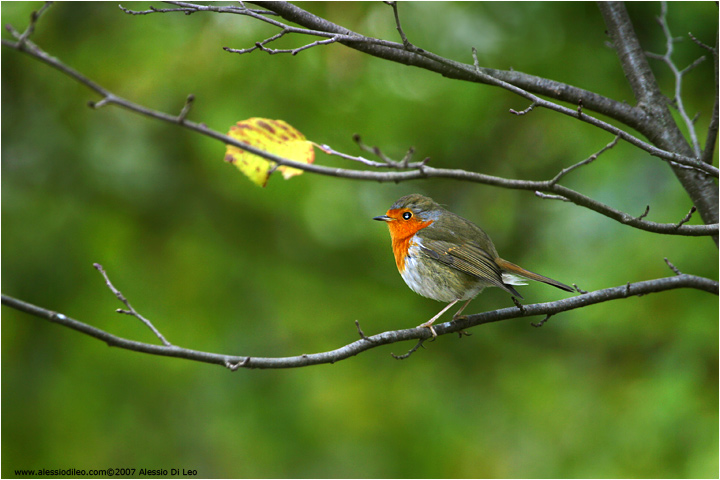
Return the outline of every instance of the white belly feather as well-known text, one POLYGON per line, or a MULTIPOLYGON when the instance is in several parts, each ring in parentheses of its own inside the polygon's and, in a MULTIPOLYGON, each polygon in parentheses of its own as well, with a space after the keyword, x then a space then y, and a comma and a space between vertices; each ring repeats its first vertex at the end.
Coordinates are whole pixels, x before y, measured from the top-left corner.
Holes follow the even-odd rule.
MULTIPOLYGON (((469 285, 459 285, 457 281, 454 282, 438 274, 437 267, 431 268, 418 261, 418 257, 422 254, 419 244, 419 239, 409 245, 408 255, 405 259, 405 268, 401 275, 408 286, 418 294, 442 302, 451 302, 457 300, 466 300, 476 297, 489 283, 478 279, 472 288, 465 290, 469 285)), ((426 257, 422 261, 429 262, 436 262, 426 257)))

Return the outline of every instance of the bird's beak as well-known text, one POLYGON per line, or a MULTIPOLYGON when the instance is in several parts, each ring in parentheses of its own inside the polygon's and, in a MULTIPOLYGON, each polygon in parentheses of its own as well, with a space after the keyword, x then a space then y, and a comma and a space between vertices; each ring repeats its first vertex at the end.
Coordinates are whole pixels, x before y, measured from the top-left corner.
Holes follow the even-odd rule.
POLYGON ((389 215, 380 215, 382 216, 373 217, 373 220, 383 221, 387 222, 395 220, 393 218, 388 216, 389 215))

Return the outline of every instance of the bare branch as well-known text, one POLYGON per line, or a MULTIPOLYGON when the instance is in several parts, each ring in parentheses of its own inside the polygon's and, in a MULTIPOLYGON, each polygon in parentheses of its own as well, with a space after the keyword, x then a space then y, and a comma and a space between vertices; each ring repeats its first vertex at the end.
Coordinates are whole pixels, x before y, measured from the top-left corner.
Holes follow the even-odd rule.
POLYGON ((30 17, 30 21, 25 31, 17 37, 18 41, 18 45, 22 48, 27 40, 34 32, 37 23, 40 18, 47 9, 51 6, 53 2, 49 1, 44 3, 42 7, 37 11, 33 11, 30 17))
MULTIPOLYGON (((476 50, 473 46, 472 51, 475 74, 487 83, 503 88, 532 101, 529 108, 520 112, 514 110, 510 112, 519 115, 523 115, 538 106, 570 116, 612 133, 633 145, 646 151, 652 155, 665 159, 682 166, 697 169, 717 177, 717 169, 708 170, 700 166, 705 163, 693 158, 664 151, 635 137, 624 131, 610 124, 583 113, 581 109, 573 110, 543 99, 535 95, 504 81, 498 79, 487 74, 480 69, 476 50)), ((580 97, 578 105, 583 105, 580 97)))
POLYGON ((115 296, 126 306, 128 310, 117 309, 116 312, 136 317, 148 327, 161 341, 166 346, 172 346, 172 344, 166 340, 164 336, 158 331, 150 321, 137 312, 119 290, 115 288, 101 265, 95 262, 93 266, 101 273, 105 280, 106 285, 115 296))
POLYGON ((705 60, 705 57, 700 57, 683 70, 678 69, 671 58, 674 51, 674 43, 678 40, 672 37, 667 20, 667 2, 661 2, 661 11, 660 16, 656 19, 662 29, 666 39, 666 51, 663 55, 646 52, 646 55, 651 58, 660 60, 664 62, 672 72, 675 79, 675 85, 673 103, 683 120, 691 138, 691 144, 696 156, 700 157, 701 151, 697 135, 692 121, 686 111, 682 97, 682 80, 683 76, 705 60))
POLYGON ((194 94, 190 94, 187 98, 185 103, 180 113, 177 118, 177 122, 181 124, 184 122, 194 102, 195 98, 194 94))
POLYGON ((410 147, 401 161, 395 161, 387 156, 377 147, 370 147, 362 143, 360 135, 354 133, 353 139, 361 149, 381 158, 382 162, 373 161, 360 156, 352 156, 335 150, 328 145, 312 142, 315 146, 325 153, 329 155, 337 156, 344 159, 358 162, 371 167, 378 168, 390 168, 399 170, 416 169, 421 169, 430 159, 426 158, 420 162, 410 162, 414 153, 414 148, 410 147))
POLYGON ((565 202, 573 202, 569 199, 561 195, 546 194, 542 192, 536 190, 535 194, 538 198, 552 200, 557 200, 565 202))
POLYGON ((411 51, 416 50, 416 47, 409 42, 403 30, 399 17, 398 10, 398 6, 396 1, 385 1, 385 3, 391 6, 393 10, 396 26, 396 28, 401 38, 402 42, 406 49, 411 50, 411 51))
POLYGON ((682 275, 682 272, 669 261, 667 257, 665 257, 664 260, 665 262, 672 271, 677 275, 682 275))
POLYGON ((426 348, 422 345, 425 341, 425 339, 420 339, 415 346, 410 349, 409 351, 404 354, 400 355, 397 355, 391 352, 391 356, 396 359, 398 360, 402 360, 406 359, 421 347, 426 348))
POLYGON ((146 15, 156 13, 170 13, 181 12, 187 15, 202 11, 208 11, 222 13, 233 13, 245 15, 256 15, 260 16, 267 15, 278 15, 274 12, 269 10, 255 10, 246 8, 243 2, 238 2, 241 6, 225 6, 219 7, 191 4, 183 2, 177 2, 169 1, 165 3, 178 5, 180 8, 161 9, 151 6, 148 10, 140 11, 136 11, 126 8, 121 5, 117 5, 124 13, 132 15, 146 15))
POLYGON ((640 220, 646 217, 649 213, 650 209, 650 205, 647 205, 645 211, 636 219, 640 220))
MULTIPOLYGON (((718 234, 718 224, 702 225, 683 225, 679 229, 675 223, 663 224, 641 220, 622 212, 566 187, 546 181, 531 181, 508 179, 456 169, 444 169, 425 166, 426 159, 416 167, 408 163, 410 170, 382 172, 363 170, 344 169, 292 161, 267 152, 210 129, 206 125, 185 120, 179 121, 179 117, 138 105, 114 94, 40 49, 33 44, 31 49, 20 49, 20 51, 40 60, 74 79, 102 96, 101 101, 88 103, 91 107, 96 108, 109 105, 116 105, 138 114, 177 125, 239 148, 281 165, 285 165, 316 174, 360 180, 384 182, 398 182, 426 178, 448 178, 497 186, 507 188, 543 192, 557 195, 629 226, 657 233, 676 235, 701 236, 718 234)), ((3 45, 18 48, 17 44, 3 40, 3 45)), ((381 155, 380 150, 373 148, 373 154, 381 155)), ((718 171, 715 167, 706 164, 706 167, 718 171)))
MULTIPOLYGON (((606 1, 598 4, 622 67, 637 100, 637 108, 645 113, 644 121, 632 125, 655 145, 684 155, 698 157, 682 133, 671 113, 643 51, 624 3, 616 1, 606 1)), ((700 176, 671 162, 670 166, 692 201, 697 207, 705 223, 717 223, 719 216, 717 183, 708 177, 700 176)), ((718 244, 718 237, 714 235, 713 240, 718 244)))
POLYGON ((703 150, 701 160, 709 164, 713 163, 719 127, 720 91, 719 67, 717 37, 716 38, 716 45, 714 48, 707 45, 699 40, 691 33, 689 33, 690 38, 701 47, 709 51, 712 55, 714 65, 715 85, 715 101, 708 129, 705 147, 703 150))
POLYGON ((382 167, 398 169, 418 168, 421 169, 430 160, 427 158, 420 162, 410 162, 415 152, 414 147, 410 147, 407 151, 402 160, 396 161, 384 154, 378 146, 369 146, 364 144, 359 134, 354 134, 353 139, 360 149, 379 157, 382 161, 382 163, 374 162, 376 167, 382 167))
MULTIPOLYGON (((284 18, 302 25, 312 25, 313 28, 301 29, 287 25, 244 8, 198 5, 185 2, 168 2, 176 5, 197 10, 246 15, 295 33, 331 37, 337 34, 343 36, 337 42, 375 56, 435 71, 449 78, 456 78, 499 86, 531 100, 539 106, 573 117, 611 133, 659 158, 702 171, 718 178, 718 169, 692 157, 661 149, 610 124, 588 115, 578 116, 577 111, 540 98, 529 92, 533 91, 577 104, 582 100, 585 107, 621 120, 634 128, 643 128, 644 113, 627 105, 575 87, 514 71, 508 72, 468 65, 453 61, 419 48, 402 44, 364 36, 315 16, 287 2, 271 2, 255 1, 254 3, 275 12, 284 18)), ((247 53, 258 48, 257 43, 255 48, 234 50, 239 53, 247 53)), ((276 53, 298 53, 296 49, 276 53)))
POLYGON ((341 158, 362 163, 363 164, 368 166, 381 168, 388 166, 386 162, 378 162, 370 160, 360 156, 352 156, 335 150, 328 145, 324 144, 313 144, 325 153, 329 155, 337 156, 341 158))
POLYGON ((551 315, 549 314, 547 314, 544 319, 543 318, 540 322, 534 323, 530 323, 530 325, 537 328, 541 327, 550 319, 551 315))
POLYGON ((363 340, 372 341, 369 337, 366 336, 360 326, 360 324, 358 320, 355 320, 355 323, 358 333, 363 340))
MULTIPOLYGON (((417 328, 389 331, 366 337, 336 349, 319 353, 285 357, 255 357, 219 354, 194 350, 171 345, 155 345, 122 338, 64 315, 3 294, 1 303, 9 307, 75 330, 103 341, 109 345, 129 350, 161 356, 174 357, 218 365, 234 370, 240 368, 292 368, 336 362, 380 346, 408 340, 426 340, 432 335, 427 328, 417 328)), ((434 325, 437 336, 460 332, 472 327, 505 320, 542 315, 548 316, 608 301, 681 288, 692 288, 718 295, 718 282, 703 277, 682 274, 674 276, 639 282, 600 290, 553 302, 528 305, 524 305, 522 309, 515 307, 460 317, 456 320, 434 325)), ((420 347, 416 346, 407 356, 420 347)))
POLYGON ((121 11, 133 15, 143 15, 155 13, 172 13, 181 12, 187 15, 198 12, 209 12, 235 14, 247 16, 282 29, 279 33, 255 44, 252 48, 236 49, 228 47, 222 47, 226 52, 244 54, 259 50, 272 54, 278 54, 287 53, 295 55, 302 51, 316 46, 329 44, 341 41, 351 42, 358 40, 359 36, 354 34, 334 33, 291 26, 267 17, 267 15, 277 16, 277 13, 270 10, 264 10, 248 9, 241 1, 239 6, 226 6, 202 5, 184 2, 177 2, 171 1, 166 3, 175 4, 180 8, 162 9, 152 7, 148 10, 142 11, 132 11, 120 5, 121 11), (325 37, 327 39, 315 41, 294 49, 275 49, 267 48, 266 45, 286 35, 294 33, 298 34, 325 37))
MULTIPOLYGON (((697 169, 713 177, 718 177, 718 169, 712 165, 714 142, 709 142, 702 159, 695 158, 679 130, 673 128, 672 120, 637 40, 625 9, 620 2, 601 2, 600 6, 616 45, 628 77, 634 82, 639 103, 635 107, 573 86, 513 70, 505 71, 463 64, 420 49, 409 49, 402 44, 364 36, 312 14, 288 2, 276 1, 255 1, 254 3, 276 13, 284 19, 307 28, 299 33, 327 37, 335 34, 348 35, 347 39, 338 41, 344 45, 380 58, 437 72, 446 77, 499 86, 524 97, 541 106, 608 131, 652 155, 667 161, 699 210, 705 224, 718 224, 717 187, 711 179, 697 174, 697 169), (639 131, 655 144, 648 143, 612 125, 578 111, 543 100, 530 92, 569 102, 614 118, 639 131)), ((180 6, 191 6, 199 11, 242 14, 281 28, 296 28, 244 8, 207 6, 181 2, 171 2, 180 6)), ((708 138, 712 138, 717 126, 717 102, 708 138)), ((717 243, 717 234, 712 237, 717 243)))
POLYGON ((181 8, 161 9, 155 8, 157 7, 150 6, 148 10, 139 11, 131 10, 126 8, 121 4, 117 6, 125 13, 131 15, 145 15, 155 13, 166 13, 181 12, 189 15, 196 12, 196 9, 188 8, 181 8))
POLYGON ((708 129, 705 146, 701 160, 708 164, 713 164, 715 157, 715 149, 718 137, 718 133, 720 124, 719 120, 720 112, 720 100, 716 92, 716 98, 711 117, 711 120, 708 129))
POLYGON ((514 109, 510 109, 509 112, 515 115, 521 116, 526 114, 530 112, 537 106, 537 102, 532 102, 526 109, 519 111, 518 111, 514 109))
POLYGON ((245 357, 243 360, 233 363, 230 359, 226 359, 225 363, 225 367, 229 369, 229 370, 233 372, 237 370, 241 367, 243 367, 247 366, 251 358, 252 357, 245 357))
POLYGON ((618 143, 619 137, 616 136, 614 140, 609 143, 599 151, 589 157, 588 158, 577 163, 560 171, 554 178, 550 180, 550 184, 553 185, 557 184, 559 180, 572 171, 580 167, 590 164, 606 151, 612 148, 618 143))
POLYGON ((697 208, 694 206, 692 206, 687 215, 680 220, 677 225, 678 228, 689 221, 694 213, 696 212, 697 208))
POLYGON ((697 38, 690 32, 688 32, 688 35, 694 43, 705 49, 709 52, 715 56, 718 54, 716 49, 706 44, 697 38))
POLYGON ((334 43, 346 38, 344 35, 336 35, 324 40, 318 40, 297 48, 295 49, 271 49, 264 46, 274 41, 289 33, 293 33, 292 29, 286 28, 281 32, 260 42, 256 42, 254 47, 243 49, 235 49, 228 47, 223 47, 224 50, 233 53, 244 54, 259 49, 270 54, 277 54, 288 53, 292 55, 296 55, 302 51, 316 46, 334 43))

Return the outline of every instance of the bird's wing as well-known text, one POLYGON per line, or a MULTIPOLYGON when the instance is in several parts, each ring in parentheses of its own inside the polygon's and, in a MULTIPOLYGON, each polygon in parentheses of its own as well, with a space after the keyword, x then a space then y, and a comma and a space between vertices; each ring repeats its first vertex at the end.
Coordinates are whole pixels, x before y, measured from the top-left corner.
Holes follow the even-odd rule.
POLYGON ((454 243, 438 239, 430 232, 426 232, 421 245, 422 252, 428 257, 467 274, 483 280, 490 284, 501 288, 511 294, 523 298, 513 287, 504 283, 502 279, 502 271, 489 253, 473 242, 454 243))

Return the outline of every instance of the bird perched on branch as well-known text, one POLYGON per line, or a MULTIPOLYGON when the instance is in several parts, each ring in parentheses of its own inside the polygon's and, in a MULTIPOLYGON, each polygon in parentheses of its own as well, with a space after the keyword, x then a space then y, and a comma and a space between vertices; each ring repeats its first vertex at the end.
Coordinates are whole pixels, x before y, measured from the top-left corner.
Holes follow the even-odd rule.
POLYGON ((569 292, 575 291, 572 287, 547 277, 529 271, 499 257, 491 239, 483 230, 473 223, 443 208, 428 197, 417 194, 411 194, 398 199, 384 215, 374 217, 374 220, 386 222, 389 228, 396 265, 403 279, 412 290, 421 295, 439 301, 449 303, 438 314, 418 327, 429 328, 434 338, 436 334, 432 324, 457 302, 466 301, 452 319, 458 318, 469 302, 486 287, 499 287, 517 298, 524 298, 512 285, 526 285, 525 279, 537 280, 569 292))

